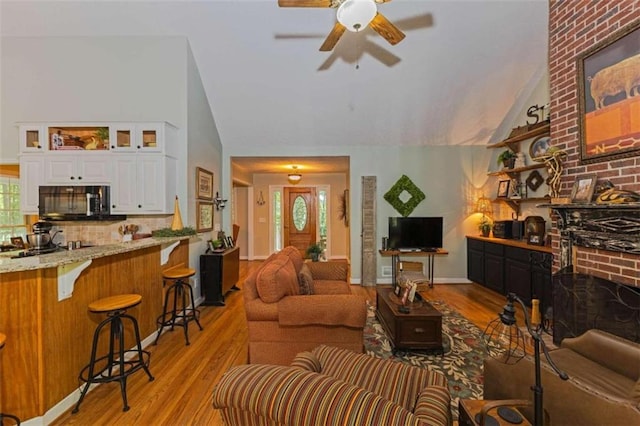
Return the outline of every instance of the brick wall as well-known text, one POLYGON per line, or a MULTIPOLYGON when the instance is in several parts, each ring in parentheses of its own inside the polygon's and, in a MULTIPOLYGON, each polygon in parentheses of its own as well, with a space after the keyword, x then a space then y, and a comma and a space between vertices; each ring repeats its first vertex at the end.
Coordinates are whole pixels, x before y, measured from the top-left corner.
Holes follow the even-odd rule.
MULTIPOLYGON (((578 55, 621 28, 640 19, 640 0, 550 0, 549 11, 549 53, 551 128, 551 140, 553 145, 565 150, 569 154, 564 164, 565 170, 562 177, 561 194, 564 198, 570 196, 576 176, 588 173, 597 173, 599 179, 609 179, 618 188, 640 192, 640 155, 630 158, 590 164, 581 164, 579 148, 577 71, 576 62, 578 55)), ((640 287, 640 256, 624 254, 578 247, 575 262, 576 269, 581 272, 640 287)), ((557 231, 553 233, 554 269, 558 268, 559 251, 557 231)))

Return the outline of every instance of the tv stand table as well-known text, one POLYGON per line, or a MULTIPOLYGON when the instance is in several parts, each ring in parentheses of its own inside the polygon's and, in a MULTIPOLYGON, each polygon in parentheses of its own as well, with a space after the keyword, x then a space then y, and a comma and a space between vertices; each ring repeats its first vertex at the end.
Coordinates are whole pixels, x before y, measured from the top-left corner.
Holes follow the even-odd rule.
POLYGON ((441 256, 448 255, 448 251, 440 248, 432 251, 411 251, 389 250, 379 250, 380 255, 383 257, 392 257, 392 284, 396 285, 397 276, 396 272, 400 260, 400 256, 409 257, 427 257, 427 279, 429 287, 433 288, 434 266, 434 261, 436 256, 441 256))

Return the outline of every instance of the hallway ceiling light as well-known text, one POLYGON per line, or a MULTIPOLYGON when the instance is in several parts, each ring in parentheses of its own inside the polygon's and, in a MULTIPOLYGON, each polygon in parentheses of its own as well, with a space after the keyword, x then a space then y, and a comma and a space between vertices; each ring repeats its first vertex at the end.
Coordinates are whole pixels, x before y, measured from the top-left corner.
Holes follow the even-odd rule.
POLYGON ((293 165, 295 166, 292 166, 293 170, 293 173, 288 174, 288 181, 293 185, 294 185, 299 183, 302 177, 303 176, 299 173, 297 171, 298 166, 293 165))

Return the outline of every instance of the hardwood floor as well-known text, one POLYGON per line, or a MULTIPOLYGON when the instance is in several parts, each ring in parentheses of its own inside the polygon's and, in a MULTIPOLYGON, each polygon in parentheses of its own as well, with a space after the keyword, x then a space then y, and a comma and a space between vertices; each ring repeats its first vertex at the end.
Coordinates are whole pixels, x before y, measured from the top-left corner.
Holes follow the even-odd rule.
MULTIPOLYGON (((203 331, 199 331, 195 324, 190 324, 189 331, 191 345, 186 347, 182 329, 163 334, 157 345, 146 347, 151 353, 150 369, 155 378, 151 383, 141 370, 128 378, 127 393, 130 410, 124 413, 118 383, 103 384, 87 394, 77 414, 67 411, 52 424, 57 425, 222 425, 221 419, 211 405, 211 391, 223 373, 231 366, 247 363, 247 334, 242 292, 237 291, 227 294, 225 307, 200 306, 203 331)), ((482 329, 501 311, 505 303, 505 297, 475 284, 437 285, 422 294, 428 299, 444 301, 482 329)), ((242 288, 243 279, 261 262, 241 261, 238 287, 242 288)), ((375 287, 352 286, 353 293, 365 295, 371 303, 375 304, 375 287)))

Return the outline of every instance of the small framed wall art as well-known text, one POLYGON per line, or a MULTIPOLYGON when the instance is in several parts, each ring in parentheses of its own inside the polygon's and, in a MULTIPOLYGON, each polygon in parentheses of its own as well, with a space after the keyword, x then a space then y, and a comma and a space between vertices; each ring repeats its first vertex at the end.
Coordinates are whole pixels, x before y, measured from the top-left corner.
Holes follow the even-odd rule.
POLYGON ((196 230, 198 232, 205 232, 213 230, 213 202, 196 201, 196 225, 197 223, 196 230))
POLYGON ((213 200, 213 173, 200 167, 196 167, 196 198, 199 199, 211 201, 213 200))
POLYGON ((544 239, 542 234, 538 233, 530 233, 527 238, 527 243, 531 245, 544 245, 544 239))
POLYGON ((597 178, 597 174, 585 174, 576 178, 572 191, 571 199, 572 203, 590 203, 592 199, 595 188, 597 178))
POLYGON ((508 198, 509 194, 509 189, 511 181, 509 180, 500 180, 499 183, 498 187, 497 196, 499 198, 508 198))

